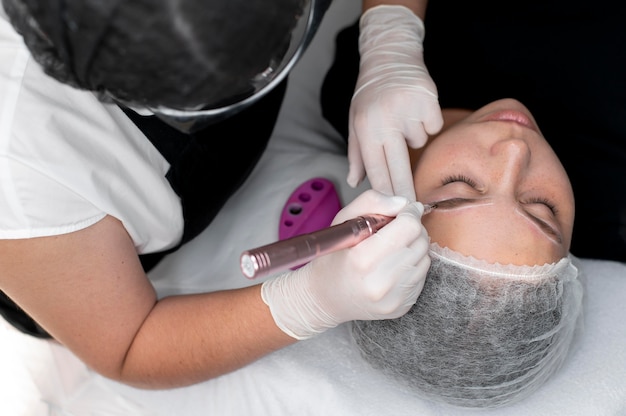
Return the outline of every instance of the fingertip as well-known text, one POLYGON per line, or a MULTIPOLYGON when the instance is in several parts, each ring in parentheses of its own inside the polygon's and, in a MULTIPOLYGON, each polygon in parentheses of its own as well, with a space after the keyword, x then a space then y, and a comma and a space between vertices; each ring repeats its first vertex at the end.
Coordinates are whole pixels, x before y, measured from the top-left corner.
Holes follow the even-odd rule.
POLYGON ((433 126, 425 126, 425 129, 429 136, 433 136, 439 133, 441 130, 443 126, 443 123, 439 124, 437 124, 433 126))
POLYGON ((439 133, 442 128, 444 123, 443 118, 440 111, 437 111, 437 114, 433 117, 424 122, 424 128, 427 134, 431 136, 439 133))
POLYGON ((425 210, 424 204, 418 201, 415 201, 411 203, 418 210, 420 217, 422 216, 425 210))
POLYGON ((417 201, 412 201, 414 202, 409 203, 400 213, 399 215, 406 214, 414 216, 420 220, 424 212, 424 206, 421 202, 417 201))
POLYGON ((352 188, 356 188, 361 182, 361 178, 360 180, 359 175, 353 174, 355 173, 350 172, 347 177, 347 184, 352 188))
POLYGON ((410 134, 410 137, 406 137, 406 142, 409 147, 413 149, 417 149, 423 147, 426 143, 428 139, 428 134, 423 130, 426 129, 426 125, 422 126, 420 123, 419 128, 414 129, 410 134))
POLYGON ((362 159, 359 151, 353 147, 349 147, 348 158, 349 167, 348 174, 346 179, 349 186, 356 188, 363 180, 365 176, 365 171, 362 159))

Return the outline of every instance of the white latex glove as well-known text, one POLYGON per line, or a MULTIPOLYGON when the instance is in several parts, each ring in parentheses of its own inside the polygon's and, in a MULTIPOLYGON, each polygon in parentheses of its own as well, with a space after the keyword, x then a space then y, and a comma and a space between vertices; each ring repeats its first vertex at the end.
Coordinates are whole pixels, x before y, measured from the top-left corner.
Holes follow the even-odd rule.
POLYGON ((425 277, 430 265, 428 234, 421 223, 423 205, 418 202, 409 203, 404 197, 390 197, 376 191, 368 190, 339 212, 332 223, 339 223, 364 214, 374 213, 397 217, 379 231, 356 246, 320 257, 300 268, 264 282, 262 286, 262 298, 269 307, 276 324, 287 334, 299 340, 306 339, 344 322, 355 320, 372 320, 396 318, 405 314, 416 301, 423 287, 425 277))
POLYGON ((425 30, 423 22, 409 9, 403 6, 382 5, 369 9, 361 16, 359 46, 361 58, 359 74, 350 109, 348 152, 349 164, 348 185, 355 187, 367 176, 373 189, 391 195, 400 195, 415 201, 415 194, 407 144, 414 149, 426 144, 428 136, 438 133, 443 124, 436 87, 424 64, 422 44, 425 30))

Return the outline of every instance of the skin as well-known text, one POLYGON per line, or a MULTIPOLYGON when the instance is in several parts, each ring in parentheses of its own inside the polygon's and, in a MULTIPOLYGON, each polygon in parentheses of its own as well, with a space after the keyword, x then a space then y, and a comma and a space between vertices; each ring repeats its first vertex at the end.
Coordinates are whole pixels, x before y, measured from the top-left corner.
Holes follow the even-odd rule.
POLYGON ((438 208, 422 219, 432 241, 459 252, 492 262, 533 265, 555 262, 567 255, 571 241, 574 216, 574 196, 568 177, 561 163, 541 133, 529 110, 517 100, 503 99, 491 103, 473 113, 461 110, 443 111, 447 124, 440 134, 432 138, 423 151, 412 153, 415 160, 414 179, 417 199, 425 203, 438 203, 438 208))
POLYGON ((94 370, 110 378, 141 388, 164 388, 188 385, 221 375, 241 367, 270 352, 295 342, 275 325, 268 308, 261 299, 259 285, 242 289, 181 296, 173 296, 157 301, 155 292, 142 268, 132 241, 119 221, 110 216, 85 229, 59 236, 17 240, 0 240, 0 287, 33 317, 57 340, 66 346, 94 370))

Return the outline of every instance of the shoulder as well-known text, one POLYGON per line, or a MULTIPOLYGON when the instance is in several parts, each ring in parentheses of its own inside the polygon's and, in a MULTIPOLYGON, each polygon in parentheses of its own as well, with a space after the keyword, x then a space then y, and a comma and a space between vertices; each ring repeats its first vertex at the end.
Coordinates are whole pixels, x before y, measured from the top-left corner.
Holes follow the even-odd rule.
POLYGON ((79 229, 107 213, 122 221, 140 249, 150 250, 152 246, 164 247, 178 240, 182 227, 182 215, 179 199, 165 178, 169 165, 154 146, 117 106, 101 103, 93 93, 65 85, 46 75, 4 17, 0 14, 0 112, 2 119, 0 126, 0 197, 6 202, 0 205, 0 223, 4 238, 20 238, 15 236, 52 235, 66 230, 79 229))

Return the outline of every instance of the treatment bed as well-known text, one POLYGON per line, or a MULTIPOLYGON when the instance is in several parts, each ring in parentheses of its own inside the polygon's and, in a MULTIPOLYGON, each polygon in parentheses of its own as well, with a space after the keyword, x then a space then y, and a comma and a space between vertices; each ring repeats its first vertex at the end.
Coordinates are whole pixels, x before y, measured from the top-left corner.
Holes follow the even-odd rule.
MULTIPOLYGON (((155 391, 138 390, 106 379, 90 371, 67 350, 54 342, 30 337, 19 332, 0 318, 0 415, 17 416, 61 415, 65 416, 108 415, 166 416, 225 415, 285 416, 300 415, 415 415, 419 416, 493 414, 508 416, 529 415, 626 416, 626 263, 581 259, 586 280, 583 330, 562 369, 534 394, 519 403, 495 410, 471 411, 425 401, 371 369, 353 344, 346 324, 312 339, 300 342, 261 359, 247 367, 216 379, 185 388, 155 391)), ((346 186, 347 164, 345 143, 322 117, 319 104, 319 90, 325 73, 331 63, 335 36, 338 30, 354 21, 361 8, 358 0, 334 0, 315 39, 290 76, 287 94, 277 126, 266 153, 247 181, 231 199, 206 231, 178 252, 168 257, 149 274, 160 296, 240 287, 259 282, 246 279, 239 270, 239 256, 242 251, 277 240, 280 213, 290 194, 302 183, 314 177, 323 177, 333 182, 344 205, 366 189, 367 183, 355 190, 346 186)))

